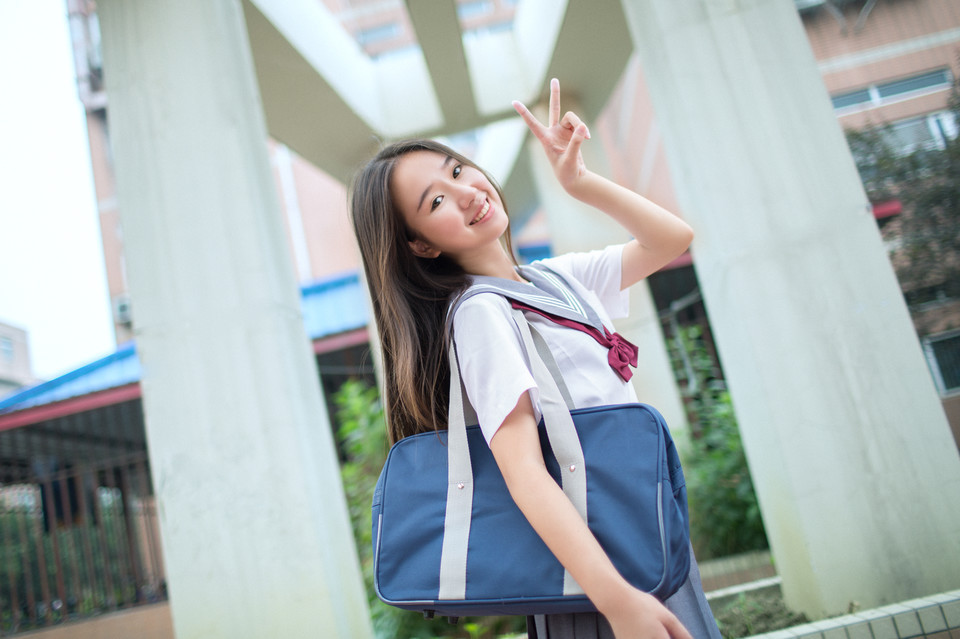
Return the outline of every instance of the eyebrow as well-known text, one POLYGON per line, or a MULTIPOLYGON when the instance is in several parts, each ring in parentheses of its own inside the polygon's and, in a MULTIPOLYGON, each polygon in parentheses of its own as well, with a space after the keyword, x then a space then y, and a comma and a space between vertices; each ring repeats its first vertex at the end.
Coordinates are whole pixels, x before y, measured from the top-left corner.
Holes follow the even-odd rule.
MULTIPOLYGON (((433 181, 424 190, 419 200, 416 210, 419 211, 428 193, 433 186, 433 181)), ((448 155, 446 155, 444 160, 440 167, 442 171, 454 158, 448 155)))

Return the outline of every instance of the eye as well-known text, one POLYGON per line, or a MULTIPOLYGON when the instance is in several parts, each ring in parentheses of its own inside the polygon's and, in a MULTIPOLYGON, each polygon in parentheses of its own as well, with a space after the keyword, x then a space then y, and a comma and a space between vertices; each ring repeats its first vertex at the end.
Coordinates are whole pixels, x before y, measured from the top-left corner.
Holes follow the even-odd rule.
POLYGON ((461 173, 462 169, 462 165, 457 164, 453 169, 452 174, 454 179, 458 178, 461 173))
POLYGON ((436 196, 432 201, 430 207, 430 211, 434 210, 439 206, 443 199, 443 196, 436 196))

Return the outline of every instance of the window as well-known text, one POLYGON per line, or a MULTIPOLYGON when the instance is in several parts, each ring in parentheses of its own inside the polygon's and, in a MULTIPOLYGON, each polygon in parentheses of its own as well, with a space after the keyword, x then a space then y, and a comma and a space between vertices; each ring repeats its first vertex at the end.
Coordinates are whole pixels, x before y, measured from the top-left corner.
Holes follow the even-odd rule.
POLYGON ((871 102, 871 93, 869 89, 861 89, 859 90, 834 96, 832 98, 833 105, 835 109, 840 109, 864 103, 871 102))
POLYGON ((923 346, 929 366, 935 382, 941 394, 946 394, 960 391, 960 330, 923 337, 923 346))
POLYGON ((932 92, 948 89, 952 83, 952 76, 949 69, 945 68, 879 84, 875 84, 853 91, 836 94, 831 97, 835 110, 843 112, 853 112, 880 106, 892 102, 907 99, 932 92))
POLYGON ((878 85, 877 90, 878 95, 882 99, 923 90, 947 88, 952 83, 949 71, 945 69, 936 71, 878 85))
POLYGON ((457 5, 458 18, 462 21, 480 17, 493 12, 494 8, 494 3, 490 0, 471 0, 466 2, 462 2, 457 5))
POLYGON ((908 153, 923 149, 928 150, 945 148, 947 140, 955 138, 957 134, 956 118, 952 112, 940 112, 923 116, 900 121, 890 126, 888 140, 892 147, 902 153, 908 153))
POLYGON ((392 39, 400 35, 400 26, 397 22, 392 22, 359 31, 356 35, 356 41, 362 46, 392 39))
POLYGON ((12 362, 14 358, 14 347, 12 339, 3 335, 0 339, 0 359, 8 363, 12 362))
MULTIPOLYGON (((944 150, 948 141, 956 138, 958 134, 958 122, 955 114, 950 111, 943 111, 898 121, 879 129, 883 141, 890 150, 899 155, 905 155, 918 151, 944 150)), ((858 165, 863 165, 863 161, 858 158, 858 165)))

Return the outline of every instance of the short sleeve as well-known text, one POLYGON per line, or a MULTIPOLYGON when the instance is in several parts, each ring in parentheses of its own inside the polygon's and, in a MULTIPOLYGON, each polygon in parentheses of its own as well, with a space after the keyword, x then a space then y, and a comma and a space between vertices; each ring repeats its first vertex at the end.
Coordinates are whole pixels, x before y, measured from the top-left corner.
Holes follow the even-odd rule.
POLYGON ((621 290, 623 245, 612 245, 603 249, 580 253, 571 253, 543 260, 543 264, 563 275, 572 286, 579 284, 593 295, 612 320, 626 317, 629 313, 629 289, 621 290))
POLYGON ((453 333, 460 370, 469 401, 477 413, 481 429, 488 443, 524 393, 530 391, 535 413, 538 399, 536 385, 521 345, 520 336, 510 312, 510 305, 501 295, 481 294, 469 298, 460 305, 453 319, 453 333))

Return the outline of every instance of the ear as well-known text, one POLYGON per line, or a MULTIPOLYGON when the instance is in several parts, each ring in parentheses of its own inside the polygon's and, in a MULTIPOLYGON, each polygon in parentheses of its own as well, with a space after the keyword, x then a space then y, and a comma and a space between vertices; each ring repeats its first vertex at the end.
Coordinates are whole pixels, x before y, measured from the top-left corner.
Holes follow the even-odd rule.
POLYGON ((416 239, 408 242, 409 245, 412 251, 416 256, 425 258, 434 259, 440 255, 440 251, 427 243, 421 239, 416 239))

